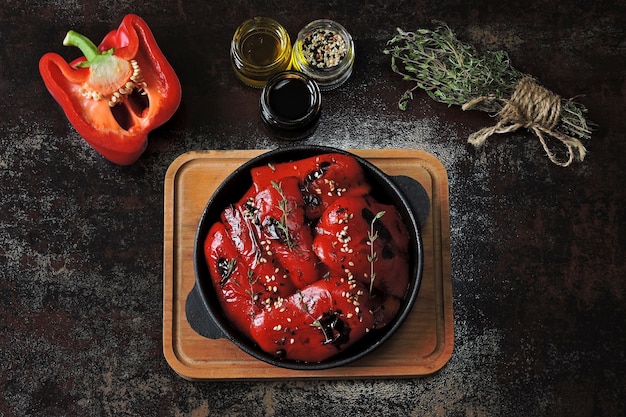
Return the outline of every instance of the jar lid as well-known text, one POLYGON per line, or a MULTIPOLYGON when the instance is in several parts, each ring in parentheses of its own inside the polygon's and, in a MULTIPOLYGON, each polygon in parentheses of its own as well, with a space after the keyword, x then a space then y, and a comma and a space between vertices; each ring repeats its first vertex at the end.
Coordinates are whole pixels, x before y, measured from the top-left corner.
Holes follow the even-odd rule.
POLYGON ((326 19, 319 19, 311 22, 301 29, 292 49, 292 68, 305 74, 317 82, 322 91, 334 89, 343 84, 351 76, 355 57, 355 49, 352 37, 348 31, 339 23, 326 19))
POLYGON ((316 82, 304 74, 296 71, 283 71, 271 77, 263 88, 260 101, 262 121, 283 139, 294 140, 302 139, 313 133, 317 125, 321 111, 321 92, 316 82))

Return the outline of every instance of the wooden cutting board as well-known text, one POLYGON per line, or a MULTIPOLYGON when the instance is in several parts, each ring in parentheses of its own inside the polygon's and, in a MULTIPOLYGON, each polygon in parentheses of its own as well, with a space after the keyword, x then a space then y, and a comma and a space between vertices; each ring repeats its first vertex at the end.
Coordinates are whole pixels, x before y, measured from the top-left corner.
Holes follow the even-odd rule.
POLYGON ((213 339, 204 337, 194 331, 187 318, 186 311, 187 298, 195 283, 193 260, 194 239, 201 214, 213 192, 224 179, 241 164, 265 151, 260 150, 208 151, 195 151, 183 154, 173 162, 166 173, 164 185, 164 267, 163 346, 165 358, 174 371, 184 378, 192 380, 298 379, 306 378, 333 379, 416 377, 433 373, 444 367, 452 355, 454 334, 453 323, 449 225, 448 177, 445 168, 439 160, 424 151, 395 149, 381 150, 350 150, 371 162, 389 175, 406 175, 419 181, 428 194, 431 205, 429 215, 422 227, 424 254, 424 272, 417 301, 406 321, 393 337, 370 355, 347 366, 317 371, 301 371, 279 368, 258 360, 243 352, 227 339, 213 339))

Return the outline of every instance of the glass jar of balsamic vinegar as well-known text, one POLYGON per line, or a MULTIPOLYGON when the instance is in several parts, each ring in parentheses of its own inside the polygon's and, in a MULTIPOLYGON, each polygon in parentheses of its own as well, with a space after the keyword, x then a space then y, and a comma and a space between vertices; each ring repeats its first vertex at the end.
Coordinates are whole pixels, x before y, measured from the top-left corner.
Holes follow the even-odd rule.
POLYGON ((319 121, 321 110, 321 93, 317 83, 302 73, 294 71, 284 71, 274 75, 266 84, 262 90, 260 102, 262 120, 265 124, 277 137, 287 140, 299 140, 310 136, 315 130, 319 121))
POLYGON ((271 76, 290 67, 292 47, 289 35, 283 26, 273 19, 265 17, 255 17, 244 22, 237 28, 232 39, 230 52, 232 65, 237 77, 247 85, 260 88, 264 86, 271 76))

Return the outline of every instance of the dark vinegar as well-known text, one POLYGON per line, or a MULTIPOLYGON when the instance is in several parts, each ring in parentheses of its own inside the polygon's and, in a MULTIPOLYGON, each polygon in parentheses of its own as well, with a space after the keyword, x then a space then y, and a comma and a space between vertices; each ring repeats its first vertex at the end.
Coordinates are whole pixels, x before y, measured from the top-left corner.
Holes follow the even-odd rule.
POLYGON ((311 103, 311 94, 306 84, 298 79, 291 79, 287 78, 278 82, 272 89, 269 94, 269 104, 276 115, 282 118, 295 120, 305 116, 309 110, 311 103))

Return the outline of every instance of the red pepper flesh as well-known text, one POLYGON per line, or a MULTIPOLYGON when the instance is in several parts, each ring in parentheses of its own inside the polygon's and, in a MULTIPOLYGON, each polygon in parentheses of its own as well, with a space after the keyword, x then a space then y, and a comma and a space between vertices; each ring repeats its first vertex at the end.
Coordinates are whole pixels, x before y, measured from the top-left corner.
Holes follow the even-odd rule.
MULTIPOLYGON (((95 53, 89 41, 80 45, 86 55, 68 63, 57 53, 47 53, 40 59, 39 69, 46 87, 65 112, 66 116, 77 131, 94 149, 111 162, 120 165, 129 165, 135 162, 146 149, 149 132, 168 121, 178 109, 182 95, 181 85, 173 69, 158 46, 155 39, 146 22, 137 15, 130 14, 125 16, 119 28, 106 35, 95 53), (100 67, 91 64, 91 55, 112 58, 100 67), (120 83, 102 83, 97 80, 98 71, 105 72, 104 78, 119 79, 120 83), (145 95, 139 98, 138 93, 145 95), (139 76, 132 79, 133 74, 139 76)), ((70 31, 66 39, 76 37, 77 33, 70 31)), ((69 40, 68 45, 79 45, 69 40)))

